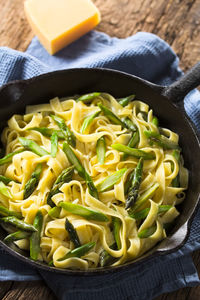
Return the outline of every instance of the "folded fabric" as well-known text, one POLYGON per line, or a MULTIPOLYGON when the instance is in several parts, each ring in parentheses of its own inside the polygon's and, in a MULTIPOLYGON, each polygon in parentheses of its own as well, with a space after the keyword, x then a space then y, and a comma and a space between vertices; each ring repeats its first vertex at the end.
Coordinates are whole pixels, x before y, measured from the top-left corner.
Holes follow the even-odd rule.
MULTIPOLYGON (((115 69, 139 76, 150 81, 158 84, 167 85, 171 83, 181 76, 182 72, 178 67, 178 58, 169 46, 169 45, 155 35, 147 33, 140 33, 125 39, 112 38, 103 33, 93 31, 80 39, 58 53, 54 56, 50 56, 40 44, 36 38, 33 39, 25 54, 4 47, 0 48, 0 85, 4 84, 12 80, 21 79, 26 79, 53 70, 86 67, 98 67, 115 69)), ((78 300, 85 299, 89 300, 101 298, 105 300, 110 299, 119 299, 121 300, 131 298, 135 300, 150 299, 162 293, 172 291, 187 286, 193 286, 200 283, 197 273, 192 261, 190 254, 193 251, 200 248, 200 210, 194 219, 188 241, 179 251, 159 258, 153 258, 147 263, 141 263, 130 270, 117 272, 110 275, 92 276, 73 276, 56 274, 51 272, 46 272, 34 269, 11 257, 1 250, 0 265, 0 280, 34 280, 42 277, 50 288, 54 291, 58 298, 63 300, 74 299, 78 300)), ((198 91, 194 90, 185 97, 184 103, 186 111, 199 130, 200 130, 200 96, 198 91)))

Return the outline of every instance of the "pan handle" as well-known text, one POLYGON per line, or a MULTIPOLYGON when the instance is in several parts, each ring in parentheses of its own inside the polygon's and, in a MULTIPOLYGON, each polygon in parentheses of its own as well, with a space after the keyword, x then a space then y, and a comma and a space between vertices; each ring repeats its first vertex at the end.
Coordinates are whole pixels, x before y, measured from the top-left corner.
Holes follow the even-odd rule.
POLYGON ((171 85, 169 86, 167 86, 163 89, 162 94, 173 102, 176 103, 182 101, 187 94, 193 89, 200 85, 200 62, 199 62, 194 66, 182 77, 171 85))

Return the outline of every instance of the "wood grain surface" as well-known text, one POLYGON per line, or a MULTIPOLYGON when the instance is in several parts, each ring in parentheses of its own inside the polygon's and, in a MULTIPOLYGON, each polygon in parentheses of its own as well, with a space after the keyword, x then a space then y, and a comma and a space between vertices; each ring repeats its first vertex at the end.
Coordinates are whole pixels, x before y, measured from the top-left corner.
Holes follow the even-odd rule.
MULTIPOLYGON (((180 59, 180 65, 184 71, 200 60, 200 0, 94 0, 94 2, 100 10, 102 16, 102 20, 97 29, 106 33, 112 36, 123 38, 127 37, 139 31, 153 32, 170 44, 180 59)), ((0 0, 0 46, 6 46, 21 51, 25 51, 31 41, 33 34, 26 20, 23 9, 23 0, 0 0)), ((57 298, 41 280, 40 282, 0 282, 0 299, 7 300, 11 300, 18 299, 23 300, 27 299, 34 300, 38 299, 51 300, 57 298)), ((179 291, 166 294, 159 296, 155 300, 200 300, 200 286, 197 287, 180 289, 179 291)), ((193 255, 195 264, 200 274, 200 251, 196 251, 193 255)))

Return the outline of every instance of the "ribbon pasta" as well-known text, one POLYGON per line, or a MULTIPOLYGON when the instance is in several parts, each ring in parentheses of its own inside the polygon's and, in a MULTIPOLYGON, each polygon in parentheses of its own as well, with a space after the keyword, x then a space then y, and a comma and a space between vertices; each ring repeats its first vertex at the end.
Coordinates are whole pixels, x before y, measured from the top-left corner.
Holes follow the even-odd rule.
MULTIPOLYGON (((175 206, 184 200, 188 182, 188 170, 184 168, 182 156, 179 161, 173 155, 173 149, 166 149, 160 145, 153 142, 157 139, 150 139, 145 135, 145 131, 157 132, 170 142, 178 145, 178 135, 168 129, 160 128, 153 122, 154 115, 148 105, 138 100, 132 101, 124 107, 112 96, 103 92, 92 99, 89 105, 74 98, 63 99, 55 98, 47 104, 28 106, 25 115, 14 115, 8 122, 8 126, 3 130, 2 141, 8 154, 20 149, 24 150, 14 155, 11 162, 0 167, 0 173, 13 180, 6 186, 12 196, 11 199, 0 193, 0 204, 10 210, 21 213, 25 222, 32 225, 39 209, 43 216, 43 226, 41 232, 39 260, 48 263, 52 260, 54 266, 60 268, 86 269, 99 267, 102 252, 106 253, 113 259, 111 264, 116 266, 137 258, 154 246, 166 236, 166 225, 170 225, 179 214, 175 206), (120 179, 104 191, 98 192, 99 199, 92 196, 84 179, 75 171, 71 181, 63 183, 58 192, 51 197, 54 205, 58 207, 61 202, 68 202, 80 205, 99 212, 107 216, 108 222, 90 220, 61 208, 55 218, 48 214, 51 207, 46 201, 54 183, 63 170, 72 165, 63 151, 64 139, 59 139, 56 157, 51 157, 51 138, 32 128, 46 128, 54 130, 61 130, 52 118, 51 113, 61 117, 76 138, 76 146, 72 150, 86 171, 91 177, 96 187, 116 172, 125 169, 120 179), (154 193, 132 214, 124 207, 128 196, 125 186, 132 172, 136 169, 139 158, 131 155, 125 155, 111 146, 115 144, 128 145, 132 135, 131 129, 114 122, 103 112, 99 113, 89 124, 85 133, 81 133, 81 128, 85 119, 100 110, 97 104, 100 102, 121 120, 129 118, 138 131, 139 139, 136 148, 148 153, 153 153, 156 158, 144 160, 142 176, 137 200, 155 184, 159 185, 154 193), (59 260, 75 248, 65 225, 66 217, 72 225, 78 234, 81 245, 91 242, 95 242, 94 247, 87 253, 80 257, 72 257, 59 260), (31 177, 36 167, 41 162, 43 167, 37 187, 27 199, 23 199, 24 190, 27 182, 31 177), (19 142, 19 136, 33 141, 50 154, 40 156, 29 150, 25 150, 19 142), (104 163, 99 164, 96 148, 98 140, 103 137, 106 145, 104 163), (120 224, 118 235, 120 240, 120 247, 116 247, 116 243, 113 226, 113 219, 119 220, 120 224), (141 211, 145 211, 146 215, 139 219, 135 217, 141 211), (179 185, 173 187, 173 181, 179 176, 179 185), (161 210, 163 206, 168 207, 167 211, 161 210), (155 228, 152 232, 148 234, 150 228, 155 228)), ((29 249, 29 238, 14 242, 18 247, 24 249, 29 249)))

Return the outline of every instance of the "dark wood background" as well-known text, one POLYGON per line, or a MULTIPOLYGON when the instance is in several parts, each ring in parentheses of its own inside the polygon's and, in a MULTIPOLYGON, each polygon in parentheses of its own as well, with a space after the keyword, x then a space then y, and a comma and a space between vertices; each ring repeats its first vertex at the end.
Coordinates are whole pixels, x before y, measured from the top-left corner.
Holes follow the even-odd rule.
MULTIPOLYGON (((102 31, 112 36, 116 36, 120 38, 127 37, 139 31, 145 31, 154 33, 169 43, 180 59, 180 66, 185 71, 200 60, 200 0, 93 0, 101 12, 102 18, 102 22, 98 25, 97 30, 102 31)), ((0 0, 0 46, 7 46, 17 50, 25 51, 31 41, 33 34, 25 18, 23 8, 23 0, 0 0)), ((9 300, 17 299, 22 300, 29 299, 34 300, 38 299, 49 300, 57 299, 50 290, 42 281, 38 282, 0 282, 0 299, 9 300)), ((185 288, 173 293, 165 294, 156 298, 155 300, 200 300, 200 286, 192 288, 185 288)), ((200 251, 196 251, 193 255, 195 264, 200 274, 200 251)))

